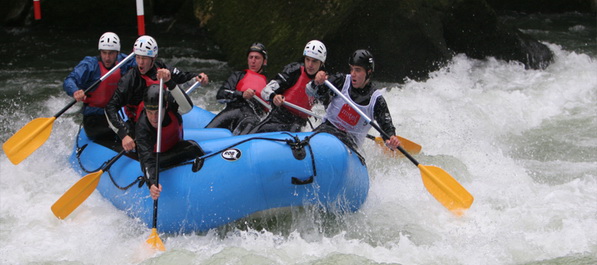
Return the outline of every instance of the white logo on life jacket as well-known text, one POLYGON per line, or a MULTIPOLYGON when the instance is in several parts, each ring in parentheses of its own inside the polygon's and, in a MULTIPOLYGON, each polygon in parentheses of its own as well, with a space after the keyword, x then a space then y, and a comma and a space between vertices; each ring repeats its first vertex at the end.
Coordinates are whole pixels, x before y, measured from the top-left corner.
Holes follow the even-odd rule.
POLYGON ((227 149, 221 153, 222 158, 229 161, 235 161, 241 158, 241 151, 237 149, 227 149))

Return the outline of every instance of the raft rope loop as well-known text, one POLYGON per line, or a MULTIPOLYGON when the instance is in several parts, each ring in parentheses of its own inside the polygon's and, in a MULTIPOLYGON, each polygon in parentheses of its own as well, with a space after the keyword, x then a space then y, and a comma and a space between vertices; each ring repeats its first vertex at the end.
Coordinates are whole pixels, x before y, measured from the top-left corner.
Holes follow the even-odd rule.
MULTIPOLYGON (((103 168, 108 162, 118 155, 117 155, 101 164, 97 169, 92 170, 86 169, 81 161, 81 160, 80 156, 85 149, 88 145, 89 144, 86 144, 82 146, 79 145, 79 141, 77 139, 76 144, 76 153, 77 161, 80 167, 84 172, 89 173, 96 172, 103 168)), ((120 186, 114 179, 109 169, 104 172, 107 172, 111 180, 115 187, 121 190, 126 190, 137 183, 139 183, 139 187, 141 187, 144 182, 144 177, 137 177, 131 184, 124 186, 120 186)), ((79 139, 80 133, 82 129, 82 122, 79 127, 79 130, 76 137, 79 139)))
POLYGON ((303 185, 312 183, 314 179, 317 175, 316 165, 313 152, 310 143, 310 139, 316 135, 320 132, 315 132, 314 134, 305 137, 302 141, 295 134, 294 136, 287 132, 285 133, 291 136, 293 140, 287 140, 287 144, 289 144, 291 148, 296 159, 300 160, 304 159, 306 155, 304 150, 306 146, 310 147, 308 149, 311 156, 311 162, 313 171, 313 175, 306 180, 301 180, 292 176, 291 183, 295 185, 303 185))
POLYGON ((314 135, 318 134, 317 132, 310 136, 305 137, 305 139, 301 141, 298 137, 287 132, 284 132, 292 138, 288 139, 280 139, 261 137, 254 137, 243 140, 233 144, 215 152, 205 155, 198 157, 192 162, 187 162, 180 165, 189 164, 193 164, 193 172, 199 171, 205 159, 211 157, 215 156, 229 149, 239 145, 246 142, 254 140, 266 140, 271 141, 284 142, 289 145, 296 159, 300 160, 304 159, 306 155, 304 152, 304 146, 309 146, 309 151, 311 155, 312 166, 314 175, 309 178, 308 180, 302 181, 295 178, 292 179, 293 184, 307 184, 312 182, 315 175, 316 177, 316 168, 314 156, 309 141, 314 135))
POLYGON ((84 172, 89 173, 95 172, 100 170, 106 163, 107 162, 105 162, 96 169, 92 170, 87 170, 81 162, 80 155, 81 155, 83 151, 88 145, 86 144, 82 146, 79 145, 79 141, 78 141, 82 127, 82 122, 79 126, 79 129, 76 136, 77 139, 76 144, 76 155, 78 163, 80 167, 84 172))

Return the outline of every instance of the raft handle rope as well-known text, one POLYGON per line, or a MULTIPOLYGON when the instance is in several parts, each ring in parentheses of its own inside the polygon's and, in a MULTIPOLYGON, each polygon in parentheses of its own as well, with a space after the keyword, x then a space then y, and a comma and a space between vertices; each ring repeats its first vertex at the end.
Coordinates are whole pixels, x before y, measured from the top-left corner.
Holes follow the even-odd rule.
POLYGON ((294 138, 292 139, 295 141, 292 141, 288 140, 287 143, 290 147, 292 151, 294 157, 298 160, 303 160, 306 156, 306 154, 304 146, 309 144, 304 142, 303 142, 295 135, 289 135, 294 138))
POLYGON ((110 179, 116 188, 120 189, 121 190, 127 190, 131 187, 138 183, 139 188, 142 187, 145 182, 145 178, 144 176, 140 176, 136 178, 133 182, 124 187, 119 185, 114 179, 109 169, 107 172, 110 177, 110 179))
MULTIPOLYGON (((115 156, 100 165, 97 169, 91 170, 86 169, 81 161, 80 155, 81 155, 88 145, 89 144, 85 144, 82 146, 79 145, 79 141, 77 139, 76 143, 76 155, 77 161, 80 167, 84 172, 89 173, 96 172, 100 170, 110 161, 115 157, 119 155, 115 156)), ((108 175, 109 175, 112 182, 115 186, 116 187, 121 190, 126 190, 132 186, 137 183, 140 183, 140 187, 143 182, 144 177, 139 177, 135 179, 132 183, 124 187, 117 184, 112 175, 110 171, 111 170, 107 170, 108 175)), ((79 139, 80 133, 82 129, 82 124, 79 125, 79 130, 76 137, 79 139)))
MULTIPOLYGON (((293 152, 293 154, 297 160, 301 160, 305 158, 306 154, 304 150, 304 146, 308 146, 308 149, 311 156, 311 162, 314 174, 304 181, 292 176, 291 183, 295 185, 303 185, 312 183, 317 175, 316 165, 312 148, 310 145, 310 139, 321 132, 316 132, 309 136, 307 136, 301 141, 298 136, 285 132, 283 132, 291 137, 291 139, 280 139, 261 137, 254 137, 243 140, 233 144, 218 151, 198 157, 193 162, 186 162, 162 169, 159 172, 172 168, 191 164, 193 172, 199 171, 203 165, 205 159, 219 154, 229 149, 249 141, 256 140, 267 140, 271 141, 284 142, 288 144, 293 152)), ((140 189, 146 181, 146 176, 139 176, 131 183, 125 186, 121 186, 117 183, 109 170, 106 171, 115 187, 121 190, 126 190, 136 184, 137 184, 140 189)), ((77 140, 77 160, 82 169, 88 173, 97 171, 103 167, 106 163, 105 161, 97 170, 91 171, 84 169, 80 159, 80 155, 87 145, 80 147, 79 148, 77 140)))
POLYGON ((89 170, 85 168, 81 162, 80 157, 80 156, 85 149, 88 145, 89 144, 86 144, 82 146, 79 145, 79 141, 78 140, 83 126, 82 123, 79 125, 79 129, 76 136, 77 141, 76 142, 76 154, 77 160, 81 169, 86 173, 90 173, 99 171, 106 163, 107 162, 105 162, 96 169, 92 170, 89 170))
POLYGON ((205 159, 211 157, 215 156, 229 149, 246 142, 254 140, 265 140, 282 142, 286 142, 289 140, 285 139, 278 139, 262 137, 253 137, 238 142, 233 144, 218 151, 212 153, 197 157, 193 162, 186 162, 178 165, 176 166, 180 166, 188 164, 193 164, 193 169, 192 167, 193 172, 196 172, 200 170, 203 165, 205 159))
POLYGON ((291 184, 298 185, 303 185, 310 184, 314 181, 314 177, 317 176, 316 166, 313 152, 310 143, 310 139, 314 136, 320 132, 315 132, 313 135, 307 136, 301 141, 296 135, 292 135, 288 132, 284 132, 293 138, 285 141, 289 144, 294 155, 296 159, 301 160, 307 156, 304 150, 305 145, 309 147, 308 149, 311 156, 311 162, 313 170, 313 175, 309 177, 309 178, 305 180, 301 180, 295 177, 291 177, 291 184))

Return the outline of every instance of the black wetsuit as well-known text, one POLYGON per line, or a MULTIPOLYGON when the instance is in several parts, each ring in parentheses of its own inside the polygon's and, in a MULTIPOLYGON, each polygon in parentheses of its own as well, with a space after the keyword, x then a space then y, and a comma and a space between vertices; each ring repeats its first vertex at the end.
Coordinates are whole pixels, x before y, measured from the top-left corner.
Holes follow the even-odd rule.
MULTIPOLYGON (((380 128, 390 136, 395 135, 395 128, 386 102, 383 96, 379 96, 374 107, 374 117, 369 117, 376 121, 380 128)), ((378 89, 373 82, 370 82, 363 88, 355 89, 351 83, 350 91, 350 98, 356 103, 360 105, 368 105, 374 91, 378 89)), ((356 145, 354 141, 346 132, 336 128, 331 122, 327 121, 316 128, 314 131, 321 132, 326 132, 334 135, 344 142, 346 144, 356 149, 356 145)), ((326 108, 330 104, 332 97, 338 96, 325 85, 315 86, 315 88, 318 100, 323 103, 326 108)), ((335 87, 340 88, 344 85, 346 74, 336 74, 328 77, 328 79, 335 87)))
MULTIPOLYGON (((136 124, 135 135, 135 139, 138 156, 141 168, 145 175, 149 187, 157 182, 155 173, 156 165, 156 154, 154 151, 157 140, 157 129, 152 126, 147 118, 145 110, 143 109, 136 124)), ((203 155, 203 151, 195 141, 189 140, 180 140, 168 150, 161 150, 159 162, 161 168, 172 166, 195 158, 199 156, 203 155)), ((165 111, 167 112, 164 116, 163 127, 167 127, 174 122, 181 125, 179 130, 182 130, 182 118, 178 111, 178 104, 169 97, 168 100, 168 106, 165 111), (173 121, 170 117, 169 113, 173 113, 178 121, 173 121)), ((166 131, 162 130, 162 139, 173 137, 172 135, 167 135, 166 131)))
POLYGON ((244 78, 246 74, 246 71, 237 71, 232 74, 229 77, 220 88, 217 93, 216 98, 220 103, 227 103, 226 107, 219 113, 214 118, 205 128, 225 128, 229 130, 235 135, 239 135, 248 134, 261 120, 261 119, 265 114, 264 108, 254 99, 247 100, 243 98, 243 92, 237 90, 236 88, 240 80, 244 78))
MULTIPOLYGON (((279 131, 300 132, 302 127, 306 125, 308 120, 294 114, 285 107, 278 107, 273 104, 271 104, 273 108, 263 121, 260 122, 250 133, 257 133, 279 131)), ((273 91, 268 100, 272 102, 275 95, 282 94, 287 90, 295 85, 302 73, 302 69, 303 63, 291 63, 285 66, 282 72, 277 74, 277 76, 271 80, 278 83, 279 87, 273 91)), ((313 80, 314 76, 308 76, 313 80)))
MULTIPOLYGON (((127 73, 120 79, 117 89, 104 110, 112 128, 121 140, 127 135, 134 138, 134 122, 129 119, 126 123, 119 114, 121 107, 129 108, 129 106, 138 106, 142 101, 148 87, 145 80, 137 67, 127 71, 127 73)), ((166 68, 170 70, 171 75, 171 79, 164 84, 170 89, 173 89, 176 85, 184 83, 198 75, 197 74, 188 72, 183 72, 176 68, 168 66, 161 62, 156 61, 154 67, 148 71, 145 75, 149 77, 153 80, 157 80, 156 74, 158 68, 166 68)), ((131 112, 136 112, 136 110, 131 109, 131 112)))

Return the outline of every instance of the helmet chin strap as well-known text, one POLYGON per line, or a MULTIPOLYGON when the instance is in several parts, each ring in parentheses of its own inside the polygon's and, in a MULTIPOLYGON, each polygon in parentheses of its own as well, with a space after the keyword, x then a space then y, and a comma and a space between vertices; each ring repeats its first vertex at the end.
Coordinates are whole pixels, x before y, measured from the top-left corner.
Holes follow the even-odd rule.
POLYGON ((263 74, 262 73, 264 72, 265 68, 267 65, 264 63, 262 63, 262 64, 257 73, 263 74))
POLYGON ((372 76, 372 72, 371 70, 367 70, 366 79, 364 79, 368 82, 366 82, 367 84, 370 80, 371 74, 372 76))
POLYGON ((155 65, 155 61, 157 57, 152 57, 151 65, 150 65, 149 69, 152 69, 155 65))

